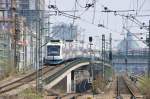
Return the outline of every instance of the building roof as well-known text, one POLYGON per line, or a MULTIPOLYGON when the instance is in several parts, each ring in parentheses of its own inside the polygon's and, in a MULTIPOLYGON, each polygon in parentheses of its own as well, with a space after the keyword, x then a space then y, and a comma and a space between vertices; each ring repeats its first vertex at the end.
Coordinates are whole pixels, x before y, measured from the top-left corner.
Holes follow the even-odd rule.
POLYGON ((117 47, 118 51, 124 53, 125 55, 126 51, 130 51, 135 50, 140 48, 139 44, 133 39, 133 34, 129 32, 128 31, 126 38, 125 38, 119 43, 117 47))

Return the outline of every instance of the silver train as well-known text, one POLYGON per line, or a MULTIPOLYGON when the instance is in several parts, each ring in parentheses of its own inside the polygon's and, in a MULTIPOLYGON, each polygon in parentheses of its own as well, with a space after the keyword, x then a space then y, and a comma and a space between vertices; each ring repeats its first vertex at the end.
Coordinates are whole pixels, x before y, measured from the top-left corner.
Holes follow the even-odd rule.
POLYGON ((65 62, 63 61, 68 61, 75 58, 75 56, 77 56, 81 53, 76 53, 77 51, 74 47, 74 45, 73 47, 74 42, 65 42, 58 40, 53 40, 49 41, 46 45, 46 50, 44 60, 43 58, 44 64, 59 64, 65 62))

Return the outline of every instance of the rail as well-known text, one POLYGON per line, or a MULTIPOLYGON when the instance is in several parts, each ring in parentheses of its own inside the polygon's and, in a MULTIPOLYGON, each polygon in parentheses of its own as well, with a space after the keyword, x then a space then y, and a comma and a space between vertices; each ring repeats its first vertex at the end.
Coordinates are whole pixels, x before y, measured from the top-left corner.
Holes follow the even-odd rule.
POLYGON ((74 61, 67 65, 61 70, 50 76, 43 81, 47 84, 51 82, 61 75, 66 71, 75 65, 76 65, 82 62, 87 61, 85 60, 83 61, 82 59, 82 61, 78 59, 74 61))
POLYGON ((135 88, 137 87, 133 88, 131 83, 129 83, 129 82, 124 76, 123 79, 125 83, 129 90, 132 97, 132 99, 136 99, 139 98, 143 99, 143 96, 140 94, 139 89, 135 88))
POLYGON ((118 76, 117 79, 117 95, 116 99, 124 99, 128 98, 133 99, 143 99, 143 94, 142 96, 138 89, 133 86, 131 82, 129 82, 127 78, 124 76, 118 76))
MULTIPOLYGON (((22 86, 26 84, 31 82, 36 79, 36 72, 37 71, 33 72, 25 76, 11 82, 9 82, 5 84, 0 86, 0 94, 3 94, 17 88, 22 86)), ((49 72, 50 71, 51 71, 57 67, 43 67, 43 69, 42 67, 43 75, 49 72)))
MULTIPOLYGON (((55 68, 59 67, 59 65, 57 66, 44 67, 42 68, 43 74, 44 75, 48 74, 46 75, 49 77, 45 78, 47 77, 44 78, 44 82, 49 83, 56 79, 65 72, 69 69, 78 64, 85 62, 89 62, 90 59, 88 58, 78 58, 73 61, 67 63, 69 64, 64 63, 63 65, 65 64, 67 65, 60 70, 56 71, 56 73, 55 73, 50 76, 48 76, 50 72, 54 70, 55 68)), ((35 72, 37 71, 33 72, 22 77, 10 82, 6 83, 5 83, 2 85, 0 85, 0 94, 2 94, 10 91, 14 89, 16 89, 35 80, 36 78, 36 76, 37 72, 35 72)), ((109 63, 104 64, 107 65, 109 65, 109 63)))

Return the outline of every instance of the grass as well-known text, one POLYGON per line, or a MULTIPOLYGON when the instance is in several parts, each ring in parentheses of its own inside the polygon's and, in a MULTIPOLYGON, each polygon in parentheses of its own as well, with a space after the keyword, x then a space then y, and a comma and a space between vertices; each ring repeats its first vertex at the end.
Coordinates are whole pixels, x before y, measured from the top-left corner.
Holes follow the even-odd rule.
POLYGON ((66 77, 57 84, 52 88, 60 92, 61 93, 65 93, 67 89, 66 90, 67 84, 66 86, 67 81, 66 80, 67 78, 66 77))
POLYGON ((140 82, 140 88, 142 92, 146 97, 146 99, 150 99, 150 78, 146 77, 143 77, 141 81, 140 82))
POLYGON ((19 75, 23 75, 27 73, 25 72, 33 71, 32 68, 25 67, 27 68, 24 67, 22 70, 18 71, 17 68, 14 67, 12 63, 13 63, 12 60, 6 59, 0 59, 0 67, 2 70, 2 74, 0 76, 0 80, 2 80, 9 77, 19 75))
POLYGON ((25 90, 18 95, 20 97, 22 98, 20 99, 43 99, 43 97, 39 94, 41 93, 38 93, 34 90, 36 89, 29 88, 25 90))
POLYGON ((15 70, 11 64, 11 61, 6 59, 1 59, 0 62, 0 68, 1 68, 3 72, 0 78, 1 80, 7 77, 14 75, 16 71, 15 70))
POLYGON ((104 91, 104 86, 105 88, 106 84, 102 77, 103 76, 98 75, 96 78, 96 79, 93 86, 95 90, 96 90, 98 89, 97 88, 101 90, 102 91, 104 91), (95 88, 96 88, 96 89, 95 89, 95 88))

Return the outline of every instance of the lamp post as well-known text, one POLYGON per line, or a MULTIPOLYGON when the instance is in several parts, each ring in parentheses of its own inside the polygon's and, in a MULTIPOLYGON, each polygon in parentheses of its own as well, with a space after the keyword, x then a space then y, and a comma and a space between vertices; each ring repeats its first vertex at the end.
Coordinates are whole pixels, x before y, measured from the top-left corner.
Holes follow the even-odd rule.
POLYGON ((94 80, 93 79, 93 74, 92 65, 91 67, 92 63, 91 65, 92 61, 91 63, 92 59, 92 52, 91 54, 92 48, 91 49, 92 43, 92 37, 90 35, 89 39, 90 45, 90 64, 89 62, 90 66, 90 81, 94 80))
POLYGON ((98 38, 99 44, 99 49, 98 47, 99 51, 98 49, 99 54, 99 58, 101 58, 100 49, 101 48, 100 43, 100 39, 101 41, 100 36, 94 36, 98 38))
POLYGON ((36 38, 35 36, 36 42, 36 49, 35 54, 36 52, 35 58, 35 62, 36 72, 37 70, 36 75, 36 91, 41 93, 42 96, 43 85, 42 80, 42 68, 43 64, 42 57, 42 47, 47 44, 42 45, 42 41, 43 43, 42 39, 43 35, 41 34, 43 34, 43 30, 45 29, 49 29, 48 28, 44 28, 43 23, 42 19, 43 20, 44 19, 39 18, 34 20, 36 23, 36 38))
MULTIPOLYGON (((101 49, 101 43, 100 45, 101 41, 101 40, 100 36, 94 36, 97 37, 99 42, 99 46, 98 50, 99 58, 100 63, 101 63, 101 59, 102 57, 100 49, 101 49)), ((101 64, 99 64, 99 75, 101 75, 101 64)))
POLYGON ((41 22, 38 20, 36 20, 36 59, 35 57, 36 63, 36 72, 37 70, 36 77, 36 89, 38 93, 38 87, 39 89, 38 85, 39 85, 38 75, 39 77, 38 72, 39 69, 38 64, 39 66, 38 61, 39 61, 38 54, 39 49, 37 48, 39 48, 38 45, 39 40, 38 36, 39 30, 38 31, 39 26, 37 25, 41 22))
POLYGON ((39 64, 38 75, 37 74, 38 78, 38 86, 37 84, 38 88, 37 86, 38 92, 42 93, 41 94, 42 96, 43 88, 43 77, 42 73, 43 61, 43 56, 42 58, 43 54, 42 48, 46 45, 44 44, 43 46, 42 42, 43 44, 43 35, 44 31, 43 30, 48 28, 44 28, 42 19, 40 19, 39 22, 39 29, 38 38, 37 38, 39 42, 38 43, 38 52, 39 62, 38 60, 39 64))
POLYGON ((103 80, 105 80, 105 70, 104 66, 105 62, 105 35, 103 33, 102 38, 102 72, 103 80))
POLYGON ((128 75, 128 40, 126 38, 126 55, 125 59, 126 71, 126 75, 128 75))
POLYGON ((149 21, 149 32, 148 45, 149 49, 148 52, 149 56, 148 54, 148 76, 150 79, 150 19, 149 21))
POLYGON ((112 36, 110 32, 109 44, 109 60, 112 65, 112 36))
POLYGON ((41 24, 41 19, 39 18, 40 19, 36 19, 36 58, 35 56, 36 64, 36 72, 37 70, 36 75, 36 88, 37 92, 40 92, 41 94, 42 90, 42 68, 41 70, 42 66, 42 62, 41 64, 42 61, 40 59, 42 53, 40 53, 41 51, 40 46, 42 45, 40 44, 41 42, 40 43, 41 35, 40 34, 41 28, 40 24, 41 26, 40 22, 41 24))

